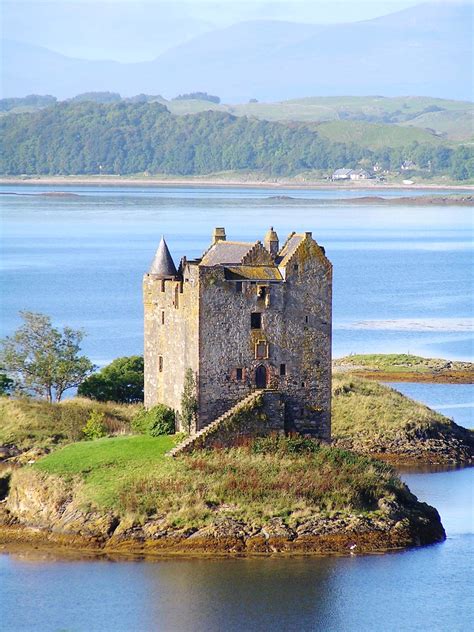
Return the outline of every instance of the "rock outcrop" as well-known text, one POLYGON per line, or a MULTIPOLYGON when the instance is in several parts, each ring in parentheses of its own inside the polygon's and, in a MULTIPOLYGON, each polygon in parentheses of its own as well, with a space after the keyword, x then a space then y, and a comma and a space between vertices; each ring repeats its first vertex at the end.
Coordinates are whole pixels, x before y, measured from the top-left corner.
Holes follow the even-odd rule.
POLYGON ((0 505, 0 543, 31 543, 89 549, 96 551, 164 555, 240 555, 285 553, 298 554, 375 552, 441 542, 446 536, 436 509, 418 501, 414 495, 406 494, 409 500, 403 505, 391 498, 381 498, 376 508, 370 513, 350 514, 335 512, 330 515, 317 514, 294 521, 290 526, 281 518, 274 518, 258 527, 225 515, 225 507, 219 507, 212 523, 202 527, 178 528, 171 526, 158 516, 140 520, 120 517, 111 512, 98 512, 85 507, 81 498, 81 485, 73 486, 27 468, 13 473, 8 500, 0 505))

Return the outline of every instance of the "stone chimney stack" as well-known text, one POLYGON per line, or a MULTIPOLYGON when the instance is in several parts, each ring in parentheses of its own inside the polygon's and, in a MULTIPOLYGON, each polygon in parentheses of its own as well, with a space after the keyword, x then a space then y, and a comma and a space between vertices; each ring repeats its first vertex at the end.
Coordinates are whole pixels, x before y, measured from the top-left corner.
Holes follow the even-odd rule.
POLYGON ((264 245, 274 259, 278 255, 279 249, 279 239, 277 234, 272 227, 271 227, 265 236, 264 241, 264 245))
POLYGON ((214 244, 218 242, 219 241, 226 241, 226 237, 225 228, 223 227, 215 227, 213 231, 213 239, 212 243, 214 244))

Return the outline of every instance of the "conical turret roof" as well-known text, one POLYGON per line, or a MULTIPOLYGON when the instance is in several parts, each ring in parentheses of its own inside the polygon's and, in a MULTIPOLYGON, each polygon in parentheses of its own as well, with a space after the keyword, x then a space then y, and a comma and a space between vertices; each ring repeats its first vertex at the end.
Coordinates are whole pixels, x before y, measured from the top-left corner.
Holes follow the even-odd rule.
POLYGON ((159 277, 165 278, 176 277, 177 275, 177 271, 174 263, 164 238, 162 237, 150 269, 149 273, 159 277))

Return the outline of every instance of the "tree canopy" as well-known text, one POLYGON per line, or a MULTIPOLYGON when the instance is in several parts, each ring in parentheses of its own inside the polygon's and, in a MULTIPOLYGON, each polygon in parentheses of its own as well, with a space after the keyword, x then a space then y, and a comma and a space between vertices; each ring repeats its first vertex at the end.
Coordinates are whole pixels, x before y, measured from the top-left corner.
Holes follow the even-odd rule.
POLYGON ((143 402, 144 396, 144 361, 142 356, 119 357, 98 372, 88 377, 78 388, 78 394, 93 399, 100 401, 113 401, 123 403, 132 403, 143 402))
POLYGON ((95 368, 87 357, 79 355, 81 342, 84 336, 83 331, 65 327, 61 331, 53 326, 49 317, 42 314, 25 311, 20 313, 24 322, 13 335, 0 341, 0 362, 10 379, 14 380, 15 388, 28 393, 32 393, 50 402, 60 401, 65 391, 79 385, 95 368))
POLYGON ((333 142, 319 135, 314 126, 294 122, 282 123, 247 117, 237 117, 225 112, 209 111, 180 116, 171 114, 161 103, 131 102, 103 103, 68 101, 32 113, 8 114, 0 118, 0 138, 4 147, 0 162, 0 173, 13 175, 26 174, 64 175, 77 174, 135 174, 144 172, 177 175, 207 174, 222 171, 250 170, 278 176, 286 176, 312 170, 333 170, 340 167, 355 168, 361 164, 379 164, 382 169, 397 170, 407 160, 432 173, 448 173, 459 179, 474 177, 474 148, 466 146, 431 145, 414 142, 405 147, 371 149, 352 143, 333 142))

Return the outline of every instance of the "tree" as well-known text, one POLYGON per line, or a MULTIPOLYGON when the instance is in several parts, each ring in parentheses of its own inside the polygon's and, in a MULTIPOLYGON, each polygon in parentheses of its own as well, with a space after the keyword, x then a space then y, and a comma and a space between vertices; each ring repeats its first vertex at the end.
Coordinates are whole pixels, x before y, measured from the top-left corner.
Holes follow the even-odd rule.
POLYGON ((20 390, 34 393, 50 402, 60 400, 66 390, 78 386, 95 368, 87 357, 79 355, 81 342, 84 336, 83 331, 65 327, 61 331, 53 327, 49 317, 42 314, 24 311, 19 313, 25 322, 13 335, 0 341, 0 362, 20 390))
POLYGON ((6 373, 2 372, 1 373, 2 369, 0 369, 0 396, 10 396, 14 389, 14 381, 8 377, 6 373))
POLYGON ((78 394, 98 401, 113 401, 123 403, 132 403, 143 402, 144 398, 144 361, 142 356, 131 356, 118 358, 97 373, 90 376, 81 383, 78 389, 78 394))
POLYGON ((196 378, 191 368, 187 368, 185 373, 183 391, 181 401, 181 416, 184 426, 189 434, 190 433, 192 425, 195 421, 198 409, 198 404, 196 394, 196 378))

